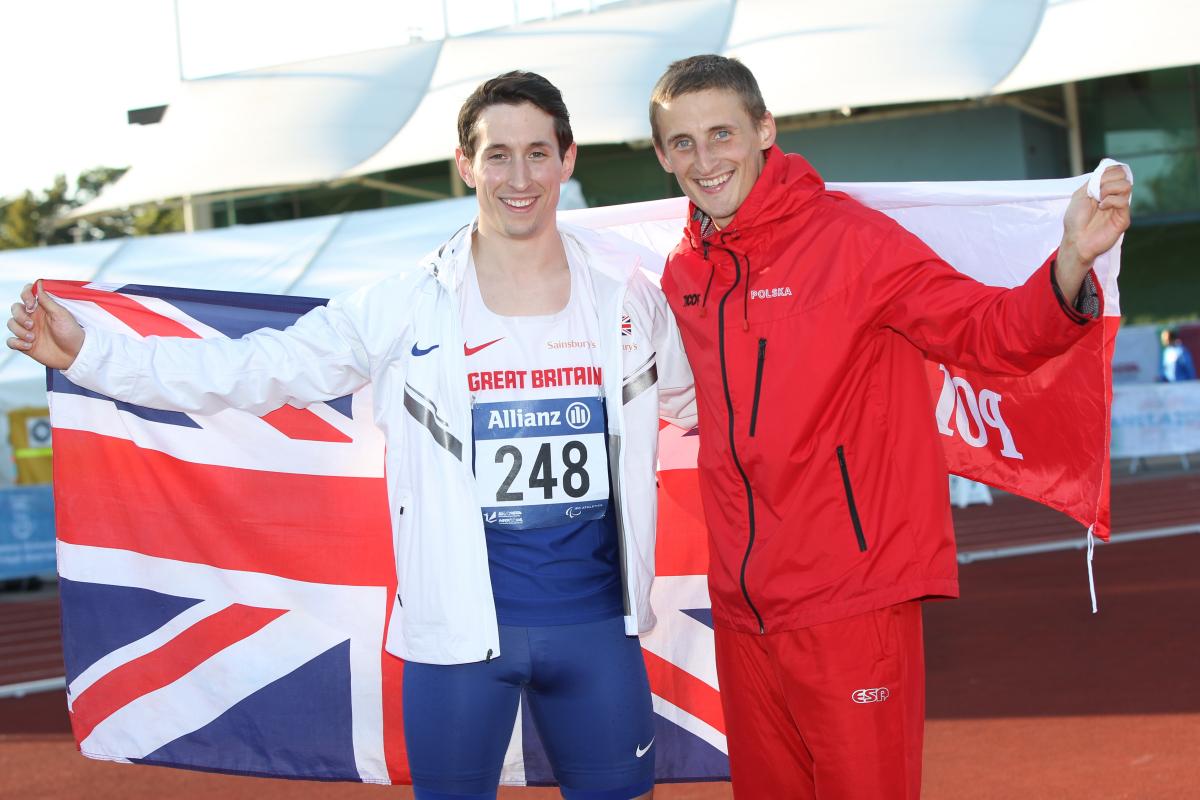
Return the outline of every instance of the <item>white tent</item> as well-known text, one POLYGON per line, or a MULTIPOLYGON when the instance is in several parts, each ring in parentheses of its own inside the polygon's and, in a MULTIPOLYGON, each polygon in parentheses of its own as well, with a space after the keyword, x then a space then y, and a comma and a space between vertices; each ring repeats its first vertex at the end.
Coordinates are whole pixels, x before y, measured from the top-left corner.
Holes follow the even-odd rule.
POLYGON ((572 113, 577 140, 585 144, 647 141, 647 101, 652 84, 671 61, 693 53, 720 52, 741 58, 758 75, 769 107, 778 116, 869 106, 973 98, 1093 77, 1200 62, 1200 4, 1155 0, 1134 4, 1110 0, 917 0, 901 4, 882 0, 665 0, 612 5, 594 12, 447 39, 266 68, 185 82, 152 137, 154 142, 121 180, 74 214, 83 216, 140 203, 255 189, 315 185, 450 158, 455 141, 456 110, 474 85, 513 67, 541 72, 561 87, 572 113))

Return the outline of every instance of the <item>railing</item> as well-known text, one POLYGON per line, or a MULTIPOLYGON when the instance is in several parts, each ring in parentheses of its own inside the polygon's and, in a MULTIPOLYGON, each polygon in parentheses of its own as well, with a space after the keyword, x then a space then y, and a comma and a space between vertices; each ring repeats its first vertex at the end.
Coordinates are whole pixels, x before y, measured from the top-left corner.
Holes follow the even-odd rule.
POLYGON ((55 573, 55 532, 52 491, 49 485, 7 487, 0 490, 0 581, 49 574, 55 573))

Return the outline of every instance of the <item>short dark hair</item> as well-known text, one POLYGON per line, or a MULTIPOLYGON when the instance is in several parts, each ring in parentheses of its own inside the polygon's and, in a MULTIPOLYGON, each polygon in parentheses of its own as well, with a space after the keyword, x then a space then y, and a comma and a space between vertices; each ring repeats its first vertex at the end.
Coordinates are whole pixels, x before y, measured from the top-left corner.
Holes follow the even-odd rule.
POLYGON ((1179 342, 1180 338, 1177 330, 1173 328, 1168 328, 1163 331, 1164 335, 1166 338, 1167 344, 1175 344, 1179 342))
POLYGON ((714 54, 705 54, 682 59, 671 64, 655 85, 650 101, 649 114, 654 141, 658 146, 662 144, 657 122, 657 111, 661 106, 682 95, 713 89, 729 90, 736 93, 755 125, 760 124, 767 115, 767 110, 757 82, 752 72, 738 60, 714 54))
POLYGON ((494 105, 518 105, 529 103, 553 117, 560 158, 564 156, 567 150, 574 141, 568 111, 560 92, 549 80, 536 73, 516 70, 505 73, 480 84, 465 101, 460 110, 457 123, 460 149, 471 160, 475 153, 475 128, 480 114, 487 108, 494 105))

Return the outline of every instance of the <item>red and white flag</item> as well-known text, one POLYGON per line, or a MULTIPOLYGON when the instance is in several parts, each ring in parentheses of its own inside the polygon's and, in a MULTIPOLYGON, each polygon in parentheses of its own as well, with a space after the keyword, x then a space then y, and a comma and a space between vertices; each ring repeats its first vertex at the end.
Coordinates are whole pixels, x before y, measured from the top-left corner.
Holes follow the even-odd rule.
MULTIPOLYGON (((1110 533, 1109 486, 1110 411, 1112 402, 1111 359, 1120 317, 1118 282, 1121 243, 1097 259, 1094 267, 1103 292, 1103 320, 1068 351, 1025 377, 1000 377, 927 361, 934 410, 950 472, 1029 498, 1069 515, 1106 541, 1110 533)), ((1072 194, 1085 182, 1097 197, 1100 176, 1113 162, 1106 159, 1090 177, 1033 181, 829 184, 830 189, 845 192, 866 205, 886 213, 923 240, 953 267, 988 285, 1010 287, 1022 284, 1060 244, 1063 216, 1072 194)), ((687 209, 684 197, 667 200, 569 212, 559 216, 565 220, 620 232, 663 257, 679 242, 687 209)), ((661 503, 700 524, 694 472, 664 478, 662 485, 670 488, 661 503)), ((661 439, 660 460, 664 470, 694 468, 697 442, 667 428, 661 439)))

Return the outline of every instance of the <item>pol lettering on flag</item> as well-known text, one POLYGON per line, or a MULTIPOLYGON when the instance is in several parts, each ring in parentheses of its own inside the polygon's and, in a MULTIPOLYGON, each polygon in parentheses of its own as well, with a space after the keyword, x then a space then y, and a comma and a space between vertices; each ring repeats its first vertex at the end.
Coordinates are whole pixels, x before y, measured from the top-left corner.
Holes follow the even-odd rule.
MULTIPOLYGON (((152 410, 97 396, 51 371, 48 380, 54 437, 58 551, 69 710, 79 749, 90 757, 248 774, 385 783, 408 782, 399 705, 401 664, 382 650, 395 581, 383 475, 383 440, 371 421, 369 390, 304 409, 286 407, 261 417, 230 410, 207 417, 152 410)), ((952 471, 1038 499, 1107 534, 1109 363, 1118 318, 1116 249, 1096 263, 1105 298, 1105 320, 1078 347, 1023 379, 1001 379, 965 372, 952 365, 930 364, 931 398, 952 471)), ((660 495, 657 575, 652 597, 660 623, 642 642, 653 694, 658 777, 665 780, 714 779, 729 775, 707 592, 705 542, 695 475, 697 433, 664 425, 660 433, 660 495)), ((1061 237, 1061 214, 1080 179, 1008 183, 859 185, 835 186, 897 218, 957 267, 988 283, 1014 286, 1039 266, 1061 237)), ((42 285, 88 326, 101 326, 132 336, 236 337, 263 326, 282 328, 321 300, 236 293, 47 281, 42 285)), ((622 232, 660 257, 677 242, 687 204, 672 200, 565 213, 572 221, 622 232)), ((537 785, 553 781, 531 724, 519 718, 505 764, 504 783, 537 785)))

